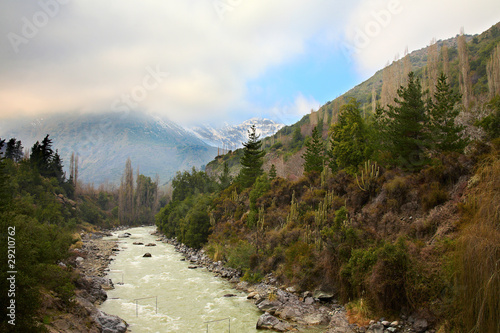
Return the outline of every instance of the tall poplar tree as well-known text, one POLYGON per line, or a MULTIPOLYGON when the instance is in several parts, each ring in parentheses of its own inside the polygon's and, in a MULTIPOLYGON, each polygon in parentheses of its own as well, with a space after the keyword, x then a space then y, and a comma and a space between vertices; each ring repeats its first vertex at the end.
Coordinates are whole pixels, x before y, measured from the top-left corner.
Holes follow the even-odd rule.
POLYGON ((262 144, 261 140, 259 138, 260 136, 256 134, 256 130, 255 125, 252 125, 249 131, 248 130, 249 136, 247 143, 243 143, 243 155, 240 160, 242 168, 238 176, 239 181, 244 187, 248 187, 252 186, 255 181, 263 172, 262 166, 263 164, 263 159, 265 152, 261 150, 262 144))

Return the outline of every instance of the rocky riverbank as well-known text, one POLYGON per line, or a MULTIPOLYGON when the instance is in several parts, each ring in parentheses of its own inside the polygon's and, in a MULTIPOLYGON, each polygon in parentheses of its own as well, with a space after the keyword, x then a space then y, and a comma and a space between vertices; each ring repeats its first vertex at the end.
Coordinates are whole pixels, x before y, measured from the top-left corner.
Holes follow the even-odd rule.
POLYGON ((42 311, 48 322, 45 326, 49 332, 54 333, 86 332, 93 333, 122 333, 127 332, 127 323, 122 319, 116 316, 106 314, 96 307, 107 299, 106 289, 113 288, 112 282, 108 279, 104 278, 105 272, 114 254, 118 250, 116 242, 102 240, 102 236, 111 235, 106 233, 81 234, 81 247, 72 250, 72 256, 66 262, 58 264, 65 269, 73 267, 76 275, 75 288, 75 295, 71 301, 70 306, 66 305, 53 295, 47 294, 43 296, 42 305, 42 311))
POLYGON ((184 245, 173 239, 169 239, 160 234, 155 233, 159 237, 158 241, 169 243, 190 262, 190 268, 194 269, 203 267, 214 274, 228 280, 235 285, 235 288, 248 294, 247 298, 254 301, 256 305, 263 313, 256 324, 258 329, 267 329, 279 332, 296 331, 309 327, 324 327, 324 332, 329 333, 436 333, 430 328, 430 324, 422 315, 414 314, 408 317, 403 316, 398 321, 388 321, 381 317, 378 321, 372 320, 367 326, 363 327, 350 323, 348 317, 346 309, 336 301, 333 294, 320 290, 298 294, 293 288, 287 288, 279 285, 277 280, 271 275, 266 276, 261 283, 256 284, 240 281, 241 272, 235 269, 225 267, 221 261, 215 262, 206 255, 203 250, 195 250, 184 245))

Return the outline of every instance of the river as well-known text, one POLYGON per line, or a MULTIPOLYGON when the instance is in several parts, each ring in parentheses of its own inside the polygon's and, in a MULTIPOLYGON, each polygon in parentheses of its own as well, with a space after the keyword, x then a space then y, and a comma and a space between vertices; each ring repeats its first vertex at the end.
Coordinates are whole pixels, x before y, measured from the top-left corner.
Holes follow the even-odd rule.
POLYGON ((119 240, 120 251, 111 263, 109 276, 115 284, 115 289, 107 291, 108 299, 99 308, 107 313, 117 315, 127 321, 129 328, 133 333, 148 332, 208 332, 227 332, 258 332, 255 326, 261 313, 252 302, 246 299, 246 294, 233 289, 229 282, 215 276, 204 268, 188 269, 189 263, 181 261, 182 255, 176 252, 172 245, 156 241, 156 237, 150 234, 156 229, 152 227, 142 227, 120 231, 132 233, 130 238, 117 238, 118 233, 104 239, 119 240), (141 245, 132 245, 133 242, 154 243, 158 246, 148 247, 141 245), (147 259, 142 256, 148 251, 153 256, 147 259), (227 294, 235 294, 235 297, 223 297, 227 294), (206 323, 215 320, 223 320, 219 322, 206 323))

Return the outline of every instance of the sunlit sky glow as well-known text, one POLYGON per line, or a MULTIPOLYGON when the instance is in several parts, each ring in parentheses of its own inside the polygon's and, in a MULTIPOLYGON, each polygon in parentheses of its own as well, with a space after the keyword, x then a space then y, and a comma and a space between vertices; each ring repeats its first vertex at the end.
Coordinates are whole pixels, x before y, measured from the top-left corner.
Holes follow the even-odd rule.
POLYGON ((356 0, 352 1, 328 0, 185 0, 127 0, 103 1, 49 0, 31 1, 5 0, 0 3, 0 119, 16 116, 33 116, 53 112, 101 112, 121 110, 144 111, 161 115, 183 124, 228 122, 236 123, 255 116, 269 118, 289 124, 360 83, 382 67, 397 54, 402 55, 406 46, 412 51, 427 46, 432 38, 443 39, 455 36, 463 25, 467 34, 481 33, 500 20, 500 0, 459 1, 455 0, 356 0))

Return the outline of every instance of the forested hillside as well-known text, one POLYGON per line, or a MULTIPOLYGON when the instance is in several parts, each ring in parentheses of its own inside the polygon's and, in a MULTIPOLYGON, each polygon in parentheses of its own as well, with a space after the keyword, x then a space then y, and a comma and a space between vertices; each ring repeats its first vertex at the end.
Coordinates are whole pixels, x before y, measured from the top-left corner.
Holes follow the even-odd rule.
POLYGON ((70 174, 68 178, 63 171, 63 161, 54 147, 51 138, 47 135, 31 147, 29 156, 24 156, 23 142, 14 138, 7 141, 0 139, 0 221, 2 229, 0 247, 5 255, 9 254, 9 261, 3 259, 0 272, 2 290, 14 292, 10 297, 1 297, 2 311, 2 320, 0 324, 0 331, 33 332, 44 331, 44 324, 49 324, 53 317, 65 311, 57 306, 71 307, 76 283, 80 276, 75 260, 80 254, 82 231, 91 233, 102 228, 108 229, 120 225, 131 225, 152 224, 159 205, 158 182, 138 173, 135 179, 128 159, 121 185, 118 189, 102 186, 98 189, 78 181, 78 161, 73 154, 70 160, 70 174), (8 323, 9 302, 15 298, 14 319, 15 326, 8 323), (11 271, 15 272, 15 282, 6 279, 12 277, 11 271), (15 284, 14 289, 8 287, 15 284))
POLYGON ((500 158, 499 33, 498 25, 466 42, 465 35, 457 36, 456 43, 432 44, 427 50, 426 67, 412 68, 408 56, 384 69, 382 83, 365 83, 269 139, 261 140, 252 130, 243 149, 218 158, 209 164, 206 173, 199 171, 179 173, 175 179, 172 200, 156 216, 156 224, 162 232, 192 247, 205 249, 215 261, 220 260, 244 273, 243 279, 255 283, 271 272, 283 286, 293 287, 297 292, 320 290, 334 295, 346 304, 350 320, 363 326, 376 317, 397 318, 414 314, 426 320, 441 332, 497 332, 500 319, 500 273, 498 265, 500 258, 500 158))

